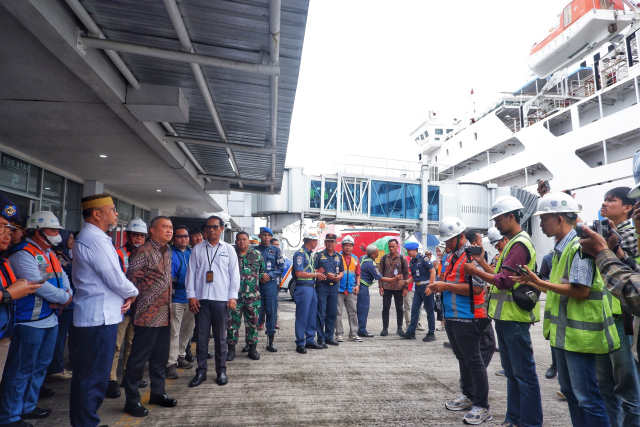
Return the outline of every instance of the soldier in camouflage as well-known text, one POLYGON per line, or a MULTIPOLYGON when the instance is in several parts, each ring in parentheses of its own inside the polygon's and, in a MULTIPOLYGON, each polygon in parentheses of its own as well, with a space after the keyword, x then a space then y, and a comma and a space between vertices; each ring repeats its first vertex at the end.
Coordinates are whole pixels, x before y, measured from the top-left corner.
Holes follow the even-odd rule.
POLYGON ((234 360, 236 352, 235 348, 238 341, 239 330, 244 314, 246 338, 249 348, 248 357, 254 360, 259 360, 260 356, 256 349, 258 341, 258 325, 260 304, 259 279, 267 268, 260 253, 249 246, 249 235, 245 232, 239 232, 236 237, 235 246, 241 278, 236 308, 230 311, 227 333, 227 340, 228 346, 227 361, 234 360))

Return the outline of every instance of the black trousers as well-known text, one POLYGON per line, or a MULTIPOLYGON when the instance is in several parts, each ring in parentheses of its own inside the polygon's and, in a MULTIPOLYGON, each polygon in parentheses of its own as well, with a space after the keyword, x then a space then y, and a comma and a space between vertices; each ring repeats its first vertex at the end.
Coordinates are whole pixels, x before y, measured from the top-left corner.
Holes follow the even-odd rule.
POLYGON ((197 356, 198 366, 196 373, 207 373, 207 358, 209 338, 209 330, 213 331, 215 346, 215 362, 217 374, 226 373, 226 358, 228 348, 226 338, 229 314, 229 310, 227 306, 227 301, 199 300, 200 306, 198 313, 195 315, 197 336, 196 335, 197 349, 197 356))
POLYGON ((383 305, 382 314, 383 328, 389 328, 389 314, 391 303, 392 296, 394 298, 397 320, 397 327, 401 328, 403 324, 403 314, 404 316, 402 290, 389 290, 385 289, 383 296, 383 305))
POLYGON ((488 368, 494 354, 495 354, 496 342, 493 325, 491 319, 489 319, 489 324, 484 330, 481 338, 480 345, 480 349, 483 361, 486 367, 488 368))
POLYGON ((454 353, 459 363, 462 390, 463 394, 473 402, 473 406, 485 408, 489 409, 488 396, 489 388, 486 368, 481 351, 481 341, 485 329, 490 326, 490 319, 486 318, 474 319, 469 322, 465 322, 445 319, 445 328, 454 353))
POLYGON ((136 404, 140 402, 140 394, 138 388, 139 383, 142 379, 146 362, 149 361, 149 367, 150 387, 151 397, 160 397, 166 395, 165 386, 165 373, 170 347, 170 325, 159 327, 144 327, 134 325, 134 335, 130 354, 127 362, 124 380, 126 397, 126 403, 130 405, 136 404))

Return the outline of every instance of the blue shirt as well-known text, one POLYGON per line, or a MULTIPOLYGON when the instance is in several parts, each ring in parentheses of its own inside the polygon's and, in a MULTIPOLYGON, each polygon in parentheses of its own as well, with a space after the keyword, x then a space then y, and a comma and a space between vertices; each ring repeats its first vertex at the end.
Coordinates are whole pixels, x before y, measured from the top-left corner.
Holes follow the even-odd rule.
POLYGON ((430 273, 434 267, 430 260, 426 258, 426 256, 418 254, 416 257, 411 259, 409 266, 414 282, 419 282, 423 285, 428 284, 431 276, 430 273))
MULTIPOLYGON (((314 265, 315 270, 324 269, 323 275, 329 273, 338 274, 344 271, 344 267, 342 262, 341 255, 337 252, 335 252, 330 256, 326 249, 316 254, 314 265)), ((338 281, 333 281, 328 280, 324 281, 317 281, 323 284, 332 285, 338 283, 338 281)))
POLYGON ((361 273, 361 282, 363 281, 369 284, 373 284, 375 280, 378 280, 382 278, 382 276, 375 264, 372 258, 365 255, 360 259, 361 273))
POLYGON ((265 273, 272 279, 265 283, 272 283, 283 274, 285 263, 285 261, 279 248, 273 245, 264 246, 260 245, 255 245, 254 249, 260 252, 264 260, 266 268, 265 273))
POLYGON ((186 280, 187 270, 191 253, 191 248, 188 247, 183 251, 172 245, 171 247, 172 253, 172 280, 175 284, 174 293, 172 297, 172 303, 188 303, 185 284, 186 280))
MULTIPOLYGON (((578 253, 574 256, 569 273, 569 283, 574 284, 580 284, 589 287, 591 287, 593 283, 595 267, 594 259, 587 259, 589 258, 582 259, 578 253)), ((567 235, 555 246, 554 250, 559 260, 562 253, 566 247, 577 235, 575 230, 571 229, 567 235)))
MULTIPOLYGON (((306 249, 304 246, 294 253, 293 260, 293 268, 294 272, 314 272, 313 265, 313 255, 311 251, 306 249)), ((296 276, 296 280, 300 280, 309 283, 314 283, 316 279, 312 278, 297 278, 296 276)))

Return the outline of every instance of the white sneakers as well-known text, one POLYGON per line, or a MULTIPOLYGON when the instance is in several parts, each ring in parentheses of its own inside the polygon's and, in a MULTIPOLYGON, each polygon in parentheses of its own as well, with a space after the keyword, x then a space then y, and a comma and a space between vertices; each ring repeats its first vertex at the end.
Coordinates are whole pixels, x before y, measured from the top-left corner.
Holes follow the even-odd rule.
POLYGON ((350 335, 349 340, 349 341, 362 342, 363 342, 362 338, 356 335, 356 336, 351 337, 350 335))
POLYGON ((338 342, 343 342, 344 340, 343 341, 343 336, 341 335, 337 335, 336 340, 338 342))
POLYGON ((450 401, 445 404, 446 409, 454 411, 459 411, 467 409, 472 407, 472 401, 464 395, 460 395, 455 399, 450 401))
POLYGON ((469 412, 464 416, 463 421, 466 424, 474 425, 478 425, 484 422, 493 419, 489 409, 473 406, 470 412, 469 412))

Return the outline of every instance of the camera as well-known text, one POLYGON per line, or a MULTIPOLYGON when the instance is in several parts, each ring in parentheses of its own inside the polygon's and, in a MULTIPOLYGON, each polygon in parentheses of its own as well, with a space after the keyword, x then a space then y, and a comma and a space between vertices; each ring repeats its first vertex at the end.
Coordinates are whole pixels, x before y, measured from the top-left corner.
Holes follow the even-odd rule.
POLYGON ((465 252, 469 255, 477 254, 478 255, 482 254, 483 248, 479 246, 470 246, 465 249, 465 252))
MULTIPOLYGON (((551 191, 549 182, 547 181, 549 180, 545 180, 543 187, 543 188, 546 192, 550 192, 551 191)), ((541 180, 542 179, 537 179, 536 181, 538 184, 541 180)))
POLYGON ((606 219, 602 220, 597 220, 589 222, 579 223, 576 224, 576 233, 579 238, 585 238, 585 236, 582 227, 586 225, 589 228, 601 236, 606 239, 611 236, 612 232, 609 225, 609 220, 606 219))

